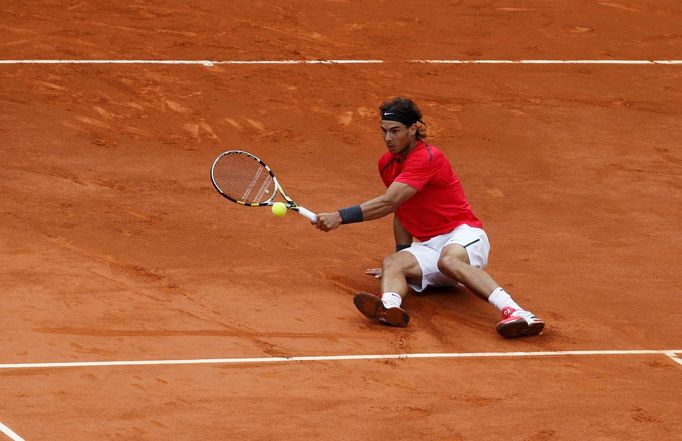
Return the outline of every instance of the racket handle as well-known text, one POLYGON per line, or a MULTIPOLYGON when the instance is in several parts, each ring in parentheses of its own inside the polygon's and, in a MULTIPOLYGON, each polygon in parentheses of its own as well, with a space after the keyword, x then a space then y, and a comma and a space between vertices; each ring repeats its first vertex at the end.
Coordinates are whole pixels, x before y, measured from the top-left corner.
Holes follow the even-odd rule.
POLYGON ((299 206, 298 207, 298 213, 307 218, 312 222, 310 223, 316 224, 317 222, 317 215, 303 207, 299 206))

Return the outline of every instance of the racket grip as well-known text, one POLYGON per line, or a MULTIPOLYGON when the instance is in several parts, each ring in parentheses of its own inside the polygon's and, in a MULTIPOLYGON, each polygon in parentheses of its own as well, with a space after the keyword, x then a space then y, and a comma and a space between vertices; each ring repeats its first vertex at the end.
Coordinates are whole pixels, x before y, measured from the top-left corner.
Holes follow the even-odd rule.
POLYGON ((317 215, 303 207, 299 206, 298 207, 298 213, 307 218, 312 222, 310 223, 316 224, 317 222, 317 215))

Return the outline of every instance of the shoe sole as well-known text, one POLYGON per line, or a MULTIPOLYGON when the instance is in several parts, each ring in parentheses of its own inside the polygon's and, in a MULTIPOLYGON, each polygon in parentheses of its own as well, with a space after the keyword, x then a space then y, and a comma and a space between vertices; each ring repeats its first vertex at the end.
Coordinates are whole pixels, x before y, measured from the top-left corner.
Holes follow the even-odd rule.
POLYGON ((366 293, 360 293, 355 295, 353 301, 357 309, 366 317, 371 320, 378 321, 396 327, 406 327, 410 320, 408 313, 399 307, 391 308, 386 308, 383 304, 380 298, 374 295, 366 293))
POLYGON ((497 332, 502 336, 506 338, 515 338, 525 336, 532 336, 540 334, 544 328, 544 322, 540 321, 537 321, 529 325, 524 319, 520 318, 520 319, 506 323, 499 323, 496 328, 497 332))

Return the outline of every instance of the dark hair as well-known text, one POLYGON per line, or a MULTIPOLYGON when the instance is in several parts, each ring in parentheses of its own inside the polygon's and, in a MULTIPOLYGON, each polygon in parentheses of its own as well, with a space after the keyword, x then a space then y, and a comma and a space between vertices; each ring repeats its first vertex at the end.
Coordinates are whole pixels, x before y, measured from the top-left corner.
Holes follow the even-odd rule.
POLYGON ((408 98, 402 97, 396 97, 383 103, 379 108, 382 119, 398 121, 409 127, 410 126, 415 123, 421 123, 417 126, 416 139, 422 139, 427 136, 425 131, 426 127, 425 123, 422 120, 422 113, 414 101, 408 98))

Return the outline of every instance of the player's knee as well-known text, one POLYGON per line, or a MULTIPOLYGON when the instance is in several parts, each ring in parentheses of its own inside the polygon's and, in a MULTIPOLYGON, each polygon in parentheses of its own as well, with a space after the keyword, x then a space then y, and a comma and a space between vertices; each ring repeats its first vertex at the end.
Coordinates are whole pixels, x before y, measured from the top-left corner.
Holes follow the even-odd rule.
POLYGON ((384 258, 382 262, 382 268, 384 272, 395 269, 398 265, 397 256, 395 255, 389 255, 385 257, 384 258))
POLYGON ((467 268, 468 264, 462 261, 455 256, 447 255, 442 255, 439 259, 437 263, 438 268, 440 272, 458 281, 462 281, 464 277, 465 272, 467 268))
POLYGON ((382 265, 383 273, 403 273, 405 269, 402 260, 398 254, 391 254, 393 255, 386 256, 383 260, 382 265))

